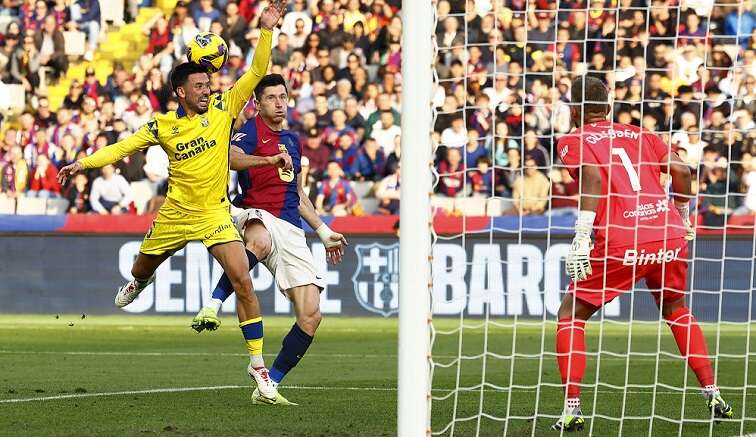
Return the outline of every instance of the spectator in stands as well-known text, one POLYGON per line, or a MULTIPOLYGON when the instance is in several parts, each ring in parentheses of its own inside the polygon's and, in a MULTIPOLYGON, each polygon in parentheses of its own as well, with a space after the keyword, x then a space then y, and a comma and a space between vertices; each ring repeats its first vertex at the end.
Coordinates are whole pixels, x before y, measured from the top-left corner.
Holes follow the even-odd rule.
POLYGON ((70 110, 65 108, 60 108, 56 115, 57 124, 52 129, 50 133, 50 140, 53 145, 60 145, 63 135, 70 134, 74 136, 74 138, 81 138, 83 134, 80 126, 73 121, 72 115, 70 110))
POLYGON ((316 202, 316 208, 319 214, 326 215, 343 216, 350 215, 354 206, 357 202, 356 196, 349 181, 345 178, 339 163, 334 160, 328 163, 327 172, 328 178, 321 183, 316 202))
POLYGON ((726 35, 735 36, 735 42, 745 49, 751 45, 751 34, 756 27, 756 15, 752 10, 752 4, 751 0, 745 0, 738 3, 738 9, 734 9, 725 17, 725 26, 724 30, 726 35))
POLYGON ((542 146, 535 130, 530 129, 526 131, 524 138, 524 154, 525 158, 532 158, 535 162, 539 170, 545 173, 549 169, 547 168, 551 163, 548 151, 542 146))
POLYGON ((455 114, 451 122, 451 126, 445 129, 441 134, 441 145, 447 148, 463 148, 468 142, 468 134, 462 114, 455 114))
POLYGON ((73 177, 73 181, 67 192, 66 198, 69 203, 69 208, 68 212, 71 214, 81 214, 90 212, 91 208, 89 198, 88 180, 85 173, 79 173, 73 177))
POLYGON ((128 131, 134 132, 146 123, 152 118, 152 106, 149 97, 142 95, 137 101, 134 110, 125 111, 122 117, 123 120, 126 124, 128 131))
POLYGON ((37 0, 35 3, 34 10, 31 18, 26 20, 24 24, 24 32, 27 34, 33 34, 41 29, 43 25, 45 19, 48 15, 48 8, 47 3, 43 0, 37 0))
POLYGON ((518 211, 520 215, 543 214, 547 205, 549 198, 550 183, 548 179, 537 167, 537 161, 532 157, 526 157, 524 163, 524 170, 522 175, 516 177, 513 183, 513 188, 512 197, 514 208, 518 211))
POLYGON ((293 52, 293 48, 289 44, 289 38, 287 34, 281 32, 278 34, 277 43, 272 50, 271 60, 274 65, 287 65, 290 58, 293 52))
POLYGON ((84 56, 84 60, 92 61, 94 57, 94 53, 97 48, 100 32, 101 16, 99 0, 76 0, 70 7, 72 21, 69 25, 69 30, 79 30, 87 34, 87 40, 88 48, 84 56))
POLYGON ((354 174, 356 167, 359 148, 355 143, 351 134, 341 134, 338 138, 336 147, 333 154, 332 159, 338 162, 346 176, 351 178, 354 174))
POLYGON ((356 132, 358 138, 364 138, 365 126, 365 120, 359 112, 359 107, 357 99, 353 97, 349 97, 346 101, 344 110, 347 117, 346 124, 356 132))
POLYGON ((551 175, 552 179, 551 188, 551 202, 549 210, 545 213, 548 215, 576 215, 578 211, 578 203, 580 188, 578 181, 573 179, 566 168, 560 167, 561 168, 552 170, 551 175))
POLYGON ((8 159, 2 169, 2 179, 0 187, 0 192, 9 197, 17 197, 23 195, 27 187, 27 182, 29 173, 27 164, 23 157, 23 152, 20 146, 14 145, 9 152, 8 159))
POLYGON ((465 151, 465 167, 469 169, 475 168, 477 162, 480 157, 487 156, 490 152, 483 146, 483 141, 479 139, 479 133, 475 130, 470 130, 468 133, 468 139, 465 151))
POLYGON ((58 169, 50 161, 47 155, 43 154, 38 156, 36 166, 32 173, 30 185, 30 190, 25 194, 29 197, 50 198, 56 198, 61 196, 61 187, 57 179, 58 169))
POLYGON ((370 138, 374 139, 381 148, 385 154, 392 154, 394 147, 394 139, 397 135, 401 135, 401 128, 394 124, 393 113, 389 110, 380 111, 380 117, 379 122, 375 124, 371 131, 370 138))
POLYGON ((221 20, 221 12, 215 8, 213 4, 213 0, 199 0, 199 7, 194 12, 193 17, 198 29, 202 32, 206 32, 210 30, 211 22, 221 20))
POLYGON ((95 179, 92 185, 90 195, 90 202, 93 210, 102 215, 119 215, 128 212, 132 199, 131 189, 127 180, 119 174, 115 174, 115 167, 112 165, 107 165, 101 168, 101 176, 95 179))
POLYGON ((64 99, 63 103, 63 107, 75 111, 81 111, 83 104, 84 97, 82 87, 78 80, 73 80, 70 85, 68 93, 64 99))
POLYGON ((50 12, 55 18, 58 29, 64 29, 65 25, 71 20, 71 15, 67 0, 55 0, 52 10, 50 12))
POLYGON ((313 127, 306 132, 305 143, 303 149, 303 156, 308 158, 311 172, 318 180, 322 177, 327 167, 330 157, 330 152, 327 147, 323 146, 321 136, 316 128, 313 127))
POLYGON ((336 92, 328 98, 328 108, 333 111, 333 110, 338 109, 343 110, 346 104, 346 100, 351 97, 352 90, 352 86, 351 82, 347 79, 339 79, 336 84, 336 92))
POLYGON ((472 197, 482 197, 487 198, 495 195, 509 197, 510 194, 504 185, 500 183, 499 179, 492 168, 491 158, 485 155, 479 156, 474 164, 474 170, 469 172, 469 177, 472 188, 472 197))
POLYGON ((222 19, 223 25, 223 31, 221 35, 228 44, 232 43, 239 47, 242 52, 245 53, 250 49, 251 45, 249 41, 245 37, 248 30, 248 24, 240 14, 238 4, 234 1, 229 1, 225 7, 225 14, 222 19))
POLYGON ((65 42, 62 32, 58 30, 54 15, 49 15, 44 18, 43 25, 41 31, 35 32, 34 41, 36 48, 39 53, 39 59, 40 65, 52 68, 52 76, 53 80, 57 80, 68 67, 68 60, 65 51, 65 42))
POLYGON ((374 181, 380 178, 384 173, 384 169, 386 162, 385 154, 378 144, 375 139, 366 139, 363 145, 359 150, 355 164, 352 170, 352 175, 355 180, 364 181, 374 181))
POLYGON ((13 52, 9 61, 9 83, 22 84, 27 93, 32 93, 39 84, 39 69, 42 64, 42 59, 35 45, 34 37, 27 35, 23 37, 23 44, 13 52))
MULTIPOLYGON (((374 112, 370 113, 365 124, 365 137, 372 137, 372 131, 380 121, 381 113, 384 111, 391 111, 393 118, 393 124, 400 127, 400 114, 392 106, 391 97, 385 93, 378 93, 375 98, 375 108, 374 112)), ((370 105, 369 101, 365 105, 370 105)))
POLYGON ((464 188, 465 174, 464 162, 462 160, 461 152, 459 148, 452 148, 447 151, 446 159, 440 162, 438 168, 439 178, 438 193, 448 197, 454 197, 461 196, 464 188))
POLYGON ((385 177, 377 184, 376 191, 376 198, 379 200, 378 213, 384 215, 398 215, 400 206, 400 171, 401 173, 400 167, 397 167, 396 172, 385 177))

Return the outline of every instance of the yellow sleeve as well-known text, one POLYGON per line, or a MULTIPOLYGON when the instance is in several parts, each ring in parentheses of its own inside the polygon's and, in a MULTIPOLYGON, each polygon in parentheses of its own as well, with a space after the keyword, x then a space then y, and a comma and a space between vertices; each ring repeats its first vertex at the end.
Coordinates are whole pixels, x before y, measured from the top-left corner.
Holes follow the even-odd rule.
POLYGON ((233 87, 228 92, 228 110, 235 118, 240 113, 253 93, 254 89, 267 72, 269 62, 271 57, 272 45, 272 31, 265 29, 261 29, 260 38, 256 47, 251 68, 238 79, 233 87))
POLYGON ((150 146, 159 143, 157 136, 157 122, 153 119, 141 127, 137 132, 125 139, 109 146, 103 148, 91 155, 79 161, 84 168, 99 168, 116 162, 138 151, 144 150, 150 146))

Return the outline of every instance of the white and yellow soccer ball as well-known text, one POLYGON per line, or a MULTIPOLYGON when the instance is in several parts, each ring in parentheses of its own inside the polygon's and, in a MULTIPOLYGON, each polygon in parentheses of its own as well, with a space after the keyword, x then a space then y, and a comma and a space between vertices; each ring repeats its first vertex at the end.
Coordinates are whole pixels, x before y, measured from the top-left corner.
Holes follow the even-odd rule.
POLYGON ((229 51, 226 43, 221 37, 214 33, 210 32, 201 32, 194 37, 187 45, 187 57, 188 61, 201 65, 211 73, 220 70, 224 65, 228 58, 229 51))

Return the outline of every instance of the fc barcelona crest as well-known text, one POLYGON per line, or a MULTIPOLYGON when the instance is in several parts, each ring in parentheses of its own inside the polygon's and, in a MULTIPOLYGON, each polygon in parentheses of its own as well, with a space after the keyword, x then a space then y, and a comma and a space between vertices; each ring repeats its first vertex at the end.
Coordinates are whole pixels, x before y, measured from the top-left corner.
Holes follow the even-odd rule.
POLYGON ((399 244, 386 245, 374 244, 355 246, 358 262, 356 271, 352 278, 356 297, 361 306, 368 311, 381 314, 385 317, 398 313, 399 301, 398 291, 399 257, 399 244))

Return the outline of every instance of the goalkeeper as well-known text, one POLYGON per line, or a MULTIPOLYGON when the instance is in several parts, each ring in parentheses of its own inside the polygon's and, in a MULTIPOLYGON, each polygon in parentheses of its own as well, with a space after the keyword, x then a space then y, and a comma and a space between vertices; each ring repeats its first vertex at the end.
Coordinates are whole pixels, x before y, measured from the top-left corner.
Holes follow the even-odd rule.
POLYGON ((562 416, 552 428, 558 430, 571 431, 583 429, 584 421, 580 408, 580 385, 586 365, 584 333, 585 321, 604 305, 634 286, 637 281, 644 279, 671 330, 680 351, 697 377, 714 418, 732 418, 732 408, 724 401, 716 385, 703 333, 697 321, 685 304, 688 244, 695 236, 689 217, 688 204, 691 194, 691 177, 689 169, 658 136, 634 126, 615 123, 606 120, 610 110, 607 87, 598 79, 588 76, 574 80, 571 90, 572 104, 571 115, 578 128, 558 141, 558 152, 574 178, 579 176, 581 190, 580 209, 576 225, 576 234, 567 256, 567 271, 572 281, 559 309, 556 339, 557 361, 563 382, 566 386, 566 405, 562 416), (660 182, 662 172, 671 174, 675 208, 669 208, 669 199, 660 182), (596 238, 595 248, 590 239, 594 230, 596 238))
MULTIPOLYGON (((58 176, 61 183, 82 170, 102 167, 158 143, 169 156, 169 182, 167 198, 146 235, 131 271, 134 279, 120 287, 115 298, 116 307, 126 307, 155 279, 155 272, 160 264, 190 241, 202 241, 227 274, 236 293, 238 316, 252 364, 249 372, 262 396, 274 401, 280 396, 269 378, 262 356, 263 331, 260 307, 249 276, 248 261, 242 241, 229 213, 230 203, 227 192, 229 173, 229 147, 231 130, 236 118, 250 97, 255 87, 266 73, 271 55, 272 30, 279 20, 286 6, 285 0, 276 0, 260 14, 262 30, 251 68, 238 80, 233 88, 223 93, 211 95, 209 73, 198 64, 186 63, 177 66, 171 73, 171 84, 180 104, 176 111, 158 115, 139 129, 135 134, 61 169, 58 176)), ((274 164, 288 169, 291 165, 290 157, 282 155, 257 159, 255 165, 274 164)))

